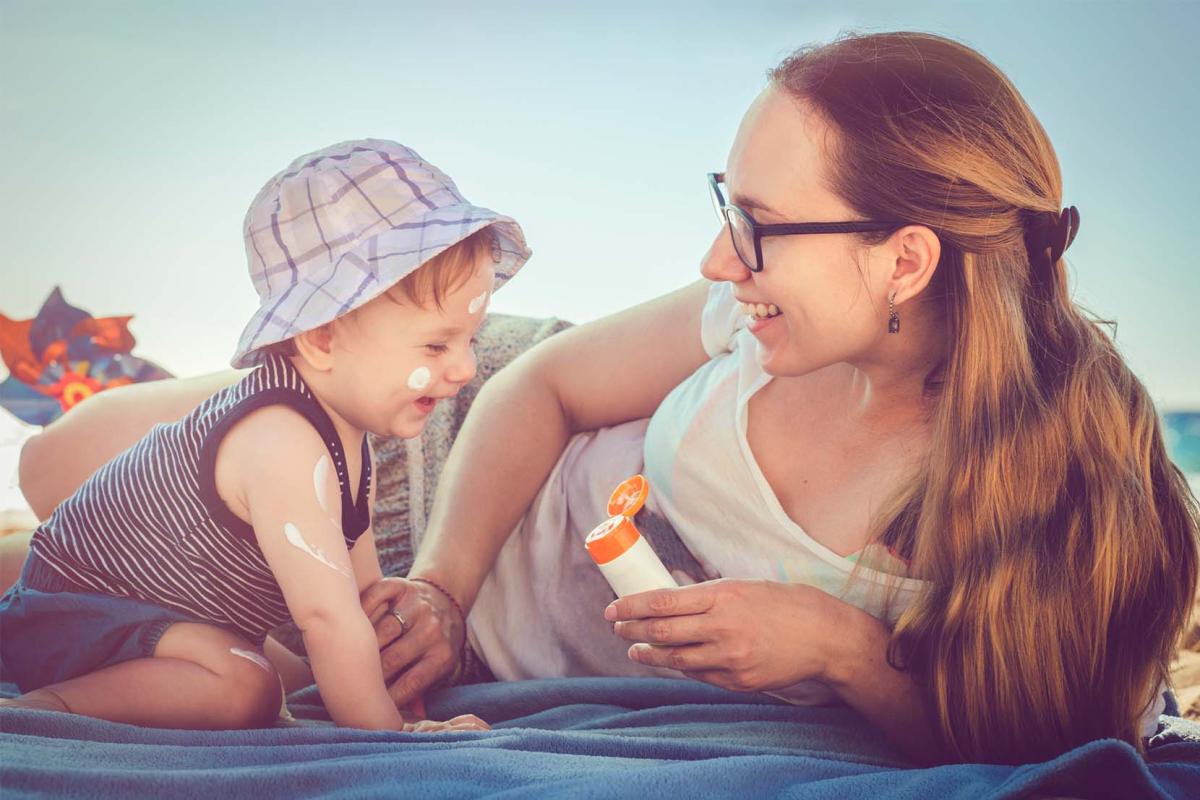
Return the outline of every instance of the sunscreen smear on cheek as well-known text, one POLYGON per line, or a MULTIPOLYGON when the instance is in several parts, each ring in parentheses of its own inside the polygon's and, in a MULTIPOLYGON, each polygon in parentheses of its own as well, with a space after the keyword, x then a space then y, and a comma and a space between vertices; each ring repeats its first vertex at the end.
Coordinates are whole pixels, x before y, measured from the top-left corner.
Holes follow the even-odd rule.
POLYGON ((426 367, 422 366, 413 370, 407 381, 407 385, 410 390, 418 391, 427 388, 431 382, 432 372, 426 367))

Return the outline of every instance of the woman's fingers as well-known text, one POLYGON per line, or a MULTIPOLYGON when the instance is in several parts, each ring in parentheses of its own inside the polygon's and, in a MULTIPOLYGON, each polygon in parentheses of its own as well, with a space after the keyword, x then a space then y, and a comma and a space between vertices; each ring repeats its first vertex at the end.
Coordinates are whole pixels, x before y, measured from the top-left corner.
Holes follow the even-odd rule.
POLYGON ((426 655, 402 673, 388 687, 389 695, 398 707, 406 706, 424 694, 427 689, 452 670, 452 661, 438 660, 426 655))
POLYGON ((614 631, 621 637, 638 643, 629 648, 630 660, 651 666, 672 669, 720 687, 742 691, 758 691, 770 687, 789 686, 802 680, 821 679, 828 674, 833 641, 848 635, 846 609, 864 613, 814 587, 796 584, 721 579, 672 590, 660 590, 622 598, 607 607, 605 617, 614 622, 614 631))
POLYGON ((690 615, 674 617, 655 618, 615 622, 614 632, 626 640, 654 644, 677 644, 700 643, 715 641, 717 637, 711 617, 704 615, 690 615))
POLYGON ((365 614, 369 618, 373 625, 377 625, 389 612, 393 605, 399 602, 412 593, 411 586, 407 581, 397 578, 384 578, 368 587, 360 596, 360 603, 365 614))
POLYGON ((705 613, 712 608, 716 598, 720 581, 714 581, 673 589, 663 589, 626 596, 615 601, 606 608, 604 614, 606 620, 615 621, 705 613))
POLYGON ((641 644, 630 647, 630 658, 641 663, 673 669, 681 672, 687 677, 733 691, 751 691, 762 690, 763 686, 759 671, 755 669, 738 669, 731 666, 729 656, 717 645, 695 645, 680 647, 670 647, 641 644))
POLYGON ((421 591, 420 585, 404 579, 390 578, 376 583, 363 592, 360 599, 364 610, 372 620, 381 652, 380 659, 384 679, 389 685, 389 694, 398 707, 403 707, 420 698, 429 687, 452 671, 457 663, 458 651, 452 640, 454 624, 447 624, 443 610, 436 605, 439 599, 421 591))
POLYGON ((427 655, 440 656, 445 647, 438 648, 442 643, 440 627, 429 612, 418 608, 410 610, 405 618, 406 627, 402 630, 399 621, 390 614, 376 628, 377 636, 381 644, 380 662, 385 682, 389 682, 408 667, 427 655))
POLYGON ((420 631, 427 634, 429 628, 436 629, 440 627, 432 610, 415 592, 396 599, 377 620, 372 620, 377 636, 378 646, 382 649, 387 647, 399 639, 407 637, 414 631, 420 631))
POLYGON ((674 646, 667 646, 644 644, 635 644, 628 650, 629 658, 641 664, 672 669, 684 672, 692 672, 726 668, 727 660, 716 645, 709 644, 674 646))

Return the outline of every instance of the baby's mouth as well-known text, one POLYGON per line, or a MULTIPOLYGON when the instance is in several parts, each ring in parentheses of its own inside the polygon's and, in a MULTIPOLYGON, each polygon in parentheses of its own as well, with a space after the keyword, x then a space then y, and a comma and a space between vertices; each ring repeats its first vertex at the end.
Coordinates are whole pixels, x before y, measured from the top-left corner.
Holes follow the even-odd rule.
POLYGON ((754 303, 747 303, 743 302, 741 305, 742 311, 746 314, 753 320, 759 320, 772 318, 781 315, 782 312, 774 304, 754 303))

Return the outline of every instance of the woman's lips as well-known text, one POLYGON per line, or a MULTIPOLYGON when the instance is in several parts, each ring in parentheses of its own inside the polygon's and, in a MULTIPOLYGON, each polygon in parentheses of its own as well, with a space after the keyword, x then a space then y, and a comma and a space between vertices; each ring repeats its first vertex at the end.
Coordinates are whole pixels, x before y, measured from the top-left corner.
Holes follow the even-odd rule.
POLYGON ((752 334, 758 334, 766 328, 781 319, 782 315, 765 318, 753 318, 749 324, 748 327, 752 334))

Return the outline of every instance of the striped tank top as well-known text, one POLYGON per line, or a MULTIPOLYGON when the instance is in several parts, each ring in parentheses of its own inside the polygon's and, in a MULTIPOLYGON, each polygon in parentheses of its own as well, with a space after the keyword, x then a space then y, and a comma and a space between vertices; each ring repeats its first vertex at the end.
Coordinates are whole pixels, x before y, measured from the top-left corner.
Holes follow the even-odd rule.
POLYGON ((255 409, 283 403, 303 414, 320 434, 334 464, 341 489, 342 529, 348 549, 369 525, 370 458, 365 435, 362 444, 362 467, 357 498, 351 500, 346 459, 332 422, 288 358, 270 354, 262 364, 236 384, 214 394, 178 422, 156 425, 139 442, 100 468, 35 531, 31 545, 32 555, 81 590, 153 602, 231 629, 260 645, 269 630, 291 618, 283 594, 257 543, 253 529, 234 514, 219 497, 214 477, 219 443, 234 424, 255 409))

